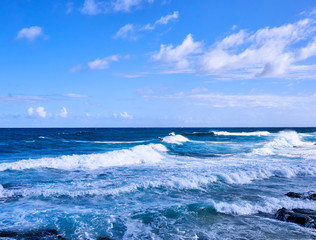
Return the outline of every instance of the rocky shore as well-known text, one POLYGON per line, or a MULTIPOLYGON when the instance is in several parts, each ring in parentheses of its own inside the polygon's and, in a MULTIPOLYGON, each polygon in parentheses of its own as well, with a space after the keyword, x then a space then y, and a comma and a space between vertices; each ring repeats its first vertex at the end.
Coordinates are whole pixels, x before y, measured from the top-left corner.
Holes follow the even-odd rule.
MULTIPOLYGON (((311 209, 298 208, 292 209, 280 208, 275 215, 275 218, 282 221, 290 222, 295 223, 308 228, 312 228, 316 229, 316 211, 311 209)), ((316 201, 316 192, 298 193, 293 192, 289 192, 285 194, 285 195, 291 198, 295 198, 306 199, 316 201)))

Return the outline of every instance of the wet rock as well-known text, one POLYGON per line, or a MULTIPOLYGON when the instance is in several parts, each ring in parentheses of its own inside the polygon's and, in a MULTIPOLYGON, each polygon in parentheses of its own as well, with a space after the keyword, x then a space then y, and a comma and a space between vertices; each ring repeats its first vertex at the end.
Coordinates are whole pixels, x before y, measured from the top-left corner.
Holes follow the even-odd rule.
POLYGON ((291 210, 284 208, 282 208, 278 210, 275 216, 276 219, 283 221, 295 223, 305 227, 311 228, 315 228, 316 230, 316 224, 315 215, 316 211, 308 209, 295 209, 291 210))
POLYGON ((285 194, 287 196, 293 198, 299 198, 304 199, 315 200, 316 202, 316 192, 315 192, 311 191, 313 192, 301 193, 289 192, 285 194))
POLYGON ((289 192, 285 194, 287 196, 293 198, 302 198, 303 194, 299 193, 291 192, 289 192))
POLYGON ((13 238, 17 240, 38 240, 42 239, 51 240, 66 240, 62 236, 61 237, 56 229, 38 229, 36 230, 25 231, 21 232, 8 230, 4 230, 0 231, 0 237, 13 238))

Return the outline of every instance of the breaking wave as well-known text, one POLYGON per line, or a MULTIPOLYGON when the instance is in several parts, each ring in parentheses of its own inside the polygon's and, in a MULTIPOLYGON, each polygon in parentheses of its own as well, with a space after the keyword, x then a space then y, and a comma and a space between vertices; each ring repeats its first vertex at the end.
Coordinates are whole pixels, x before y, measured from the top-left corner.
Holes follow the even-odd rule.
POLYGON ((187 138, 181 135, 176 135, 173 133, 170 134, 170 135, 163 138, 162 141, 166 143, 181 144, 185 142, 187 142, 191 141, 187 138))
POLYGON ((303 142, 297 132, 293 131, 282 131, 277 134, 277 136, 271 141, 266 144, 261 148, 252 150, 254 151, 252 152, 256 154, 265 155, 274 154, 276 151, 288 148, 293 148, 313 145, 313 143, 307 142, 303 142))
POLYGON ((67 170, 80 169, 94 169, 106 167, 121 166, 137 164, 148 163, 155 163, 161 161, 163 157, 162 153, 167 151, 166 147, 161 144, 151 144, 147 145, 141 145, 128 149, 118 150, 104 153, 96 154, 74 155, 64 155, 59 157, 51 158, 43 158, 37 159, 21 160, 16 162, 8 163, 4 163, 0 164, 0 171, 11 170, 20 170, 36 168, 51 168, 67 170))

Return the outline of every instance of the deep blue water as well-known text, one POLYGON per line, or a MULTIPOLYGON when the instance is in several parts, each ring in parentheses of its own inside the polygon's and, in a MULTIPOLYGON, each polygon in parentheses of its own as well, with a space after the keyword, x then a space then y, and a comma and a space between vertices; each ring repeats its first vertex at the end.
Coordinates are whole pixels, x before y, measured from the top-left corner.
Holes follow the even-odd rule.
MULTIPOLYGON (((100 128, 66 129, 57 129, 0 129, 0 231, 26 232, 47 229, 55 229, 66 239, 179 239, 316 239, 316 232, 298 225, 274 220, 273 215, 280 207, 293 208, 298 207, 316 209, 316 203, 309 200, 289 198, 283 195, 290 191, 299 192, 316 191, 316 128, 229 128, 225 129, 205 128, 184 128, 104 129, 100 128)), ((42 239, 52 239, 43 235, 42 239)))

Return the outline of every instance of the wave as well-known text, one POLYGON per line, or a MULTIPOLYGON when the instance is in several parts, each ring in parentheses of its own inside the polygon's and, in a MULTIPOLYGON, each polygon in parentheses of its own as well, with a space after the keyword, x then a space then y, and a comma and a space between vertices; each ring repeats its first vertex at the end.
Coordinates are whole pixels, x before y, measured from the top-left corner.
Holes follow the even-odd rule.
POLYGON ((260 212, 265 213, 275 213, 279 209, 283 207, 291 209, 296 208, 306 208, 316 210, 316 205, 314 201, 310 200, 292 199, 284 197, 280 199, 272 197, 264 197, 264 201, 260 203, 255 203, 247 201, 240 201, 231 203, 225 202, 217 202, 212 200, 211 203, 212 207, 218 212, 233 215, 248 215, 260 213, 260 212))
POLYGON ((247 132, 235 132, 219 131, 213 131, 214 135, 221 136, 267 136, 271 135, 271 133, 267 131, 263 131, 247 132))
POLYGON ((293 131, 280 131, 272 141, 265 144, 262 148, 256 149, 253 150, 253 153, 261 155, 267 155, 276 153, 279 150, 289 148, 294 148, 313 145, 313 143, 309 142, 303 142, 300 138, 299 134, 297 132, 293 131))
POLYGON ((166 143, 181 144, 185 142, 187 142, 191 141, 187 138, 181 135, 176 135, 173 133, 170 134, 170 135, 163 138, 162 141, 166 143))
POLYGON ((155 163, 160 161, 164 158, 161 152, 166 152, 167 148, 161 144, 150 144, 148 145, 141 145, 128 149, 118 150, 105 153, 96 154, 74 155, 64 155, 59 157, 51 158, 43 158, 37 159, 21 160, 16 162, 8 163, 4 163, 0 164, 0 171, 11 170, 20 170, 38 168, 51 168, 67 170, 80 169, 94 169, 108 167, 129 165, 147 163, 155 163))
POLYGON ((0 197, 41 197, 60 197, 64 196, 73 198, 77 197, 96 196, 119 196, 123 194, 128 194, 134 192, 142 192, 148 189, 155 189, 175 191, 180 191, 182 194, 184 190, 197 190, 205 192, 207 191, 211 184, 218 182, 229 184, 248 184, 254 181, 258 181, 274 177, 290 178, 305 175, 316 176, 316 167, 305 166, 285 167, 281 167, 278 165, 275 166, 263 167, 257 169, 247 170, 240 170, 228 169, 224 172, 222 171, 216 172, 210 171, 203 174, 199 173, 192 173, 192 171, 185 171, 177 176, 158 176, 154 179, 150 180, 146 180, 139 182, 132 182, 122 186, 117 186, 113 187, 111 182, 102 181, 84 182, 79 182, 75 181, 67 184, 68 185, 62 184, 58 185, 54 184, 40 185, 30 188, 17 189, 17 188, 9 189, 11 188, 0 189, 0 197))

